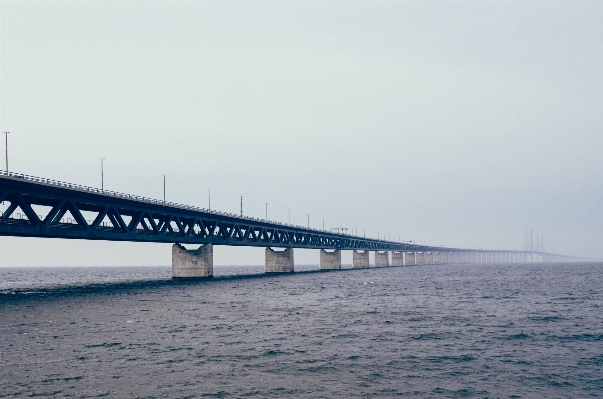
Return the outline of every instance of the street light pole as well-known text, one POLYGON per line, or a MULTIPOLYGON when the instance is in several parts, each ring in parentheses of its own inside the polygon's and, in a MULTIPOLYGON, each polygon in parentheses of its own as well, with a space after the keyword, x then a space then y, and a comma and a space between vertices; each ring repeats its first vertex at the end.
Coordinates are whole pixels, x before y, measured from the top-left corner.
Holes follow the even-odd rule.
POLYGON ((308 229, 309 227, 309 218, 310 214, 307 214, 308 218, 308 229))
POLYGON ((165 204, 166 198, 166 175, 163 175, 163 201, 165 204))
POLYGON ((323 232, 325 230, 324 223, 324 218, 322 218, 323 226, 323 232))
POLYGON ((268 203, 265 203, 266 208, 265 209, 265 216, 266 214, 265 218, 266 222, 268 220, 267 217, 267 209, 268 203))
POLYGON ((104 191, 104 159, 106 158, 101 158, 101 191, 104 191))
POLYGON ((8 138, 7 140, 8 134, 11 132, 6 131, 5 133, 4 131, 5 137, 5 153, 6 169, 7 174, 9 170, 8 167, 8 138))
POLYGON ((288 209, 289 213, 289 226, 291 224, 290 217, 290 215, 291 209, 288 209))
POLYGON ((241 197, 240 204, 240 216, 243 217, 243 197, 241 194, 240 199, 241 197))

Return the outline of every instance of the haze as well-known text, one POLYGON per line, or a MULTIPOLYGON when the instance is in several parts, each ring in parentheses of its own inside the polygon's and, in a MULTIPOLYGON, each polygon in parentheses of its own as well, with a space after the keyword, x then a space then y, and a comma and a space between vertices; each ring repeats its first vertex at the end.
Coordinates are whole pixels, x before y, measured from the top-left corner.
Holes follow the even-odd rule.
MULTIPOLYGON (((167 200, 206 207, 211 186, 211 208, 238 214, 242 194, 245 215, 264 217, 267 202, 269 219, 286 222, 291 208, 291 223, 315 227, 357 227, 359 234, 448 246, 497 249, 524 249, 526 230, 543 235, 546 252, 603 258, 603 155, 603 24, 603 3, 595 2, 0 2, 1 129, 9 134, 9 167, 10 171, 100 187, 100 158, 105 158, 106 189, 159 198, 163 197, 163 175, 167 175, 167 200)), ((0 264, 6 266, 170 265, 171 251, 166 244, 114 243, 2 237, 0 264)), ((263 249, 219 247, 215 252, 215 264, 263 264, 263 249)), ((296 250, 296 263, 318 263, 318 252, 296 250)))

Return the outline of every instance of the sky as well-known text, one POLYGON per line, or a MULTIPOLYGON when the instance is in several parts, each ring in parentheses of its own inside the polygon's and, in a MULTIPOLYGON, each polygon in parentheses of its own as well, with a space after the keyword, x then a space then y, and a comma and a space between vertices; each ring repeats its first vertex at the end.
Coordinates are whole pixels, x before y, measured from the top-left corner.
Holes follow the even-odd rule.
MULTIPOLYGON (((0 5, 0 129, 9 133, 10 171, 97 187, 101 185, 101 157, 104 161, 105 189, 161 199, 165 174, 167 201, 206 207, 211 188, 211 208, 238 214, 242 194, 245 215, 264 218, 268 202, 268 219, 285 222, 300 224, 320 228, 346 227, 368 236, 455 247, 524 250, 527 234, 543 235, 546 252, 603 258, 603 2, 349 1, 248 2, 2 1, 0 5)), ((1 237, 0 266, 114 266, 171 264, 171 245, 1 237)), ((215 265, 263 264, 263 248, 215 248, 215 265)), ((318 264, 318 250, 296 250, 296 263, 318 264)))

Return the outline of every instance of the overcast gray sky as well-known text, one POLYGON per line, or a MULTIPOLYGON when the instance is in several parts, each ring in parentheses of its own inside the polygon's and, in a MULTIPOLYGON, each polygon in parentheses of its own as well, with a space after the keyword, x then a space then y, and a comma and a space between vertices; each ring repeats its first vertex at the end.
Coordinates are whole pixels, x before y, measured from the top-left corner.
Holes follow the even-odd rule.
MULTIPOLYGON (((287 222, 290 207, 292 222, 319 227, 352 227, 371 236, 399 237, 437 245, 503 249, 524 249, 526 229, 544 234, 546 251, 603 258, 603 2, 174 2, 0 2, 0 129, 9 132, 9 158, 11 171, 100 187, 100 158, 105 157, 105 188, 161 199, 163 174, 167 175, 167 200, 206 207, 211 186, 212 208, 238 213, 240 194, 244 196, 244 214, 263 218, 267 201, 270 219, 287 222)), ((0 265, 169 265, 170 245, 71 241, 1 237, 0 265)), ((263 250, 224 247, 215 250, 215 264, 263 264, 263 250)), ((296 251, 296 263, 318 263, 318 251, 296 251)))

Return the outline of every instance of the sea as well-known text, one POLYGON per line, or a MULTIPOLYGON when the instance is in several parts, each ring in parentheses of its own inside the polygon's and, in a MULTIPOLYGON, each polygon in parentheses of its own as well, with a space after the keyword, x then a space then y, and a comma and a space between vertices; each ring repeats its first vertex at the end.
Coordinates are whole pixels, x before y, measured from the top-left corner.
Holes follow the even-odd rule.
POLYGON ((262 267, 215 267, 215 278, 201 281, 172 281, 170 267, 0 268, 0 398, 54 397, 87 398, 405 398, 566 398, 603 397, 603 263, 551 264, 541 263, 516 265, 449 265, 352 269, 319 272, 317 265, 300 266, 291 274, 265 275, 262 267))

